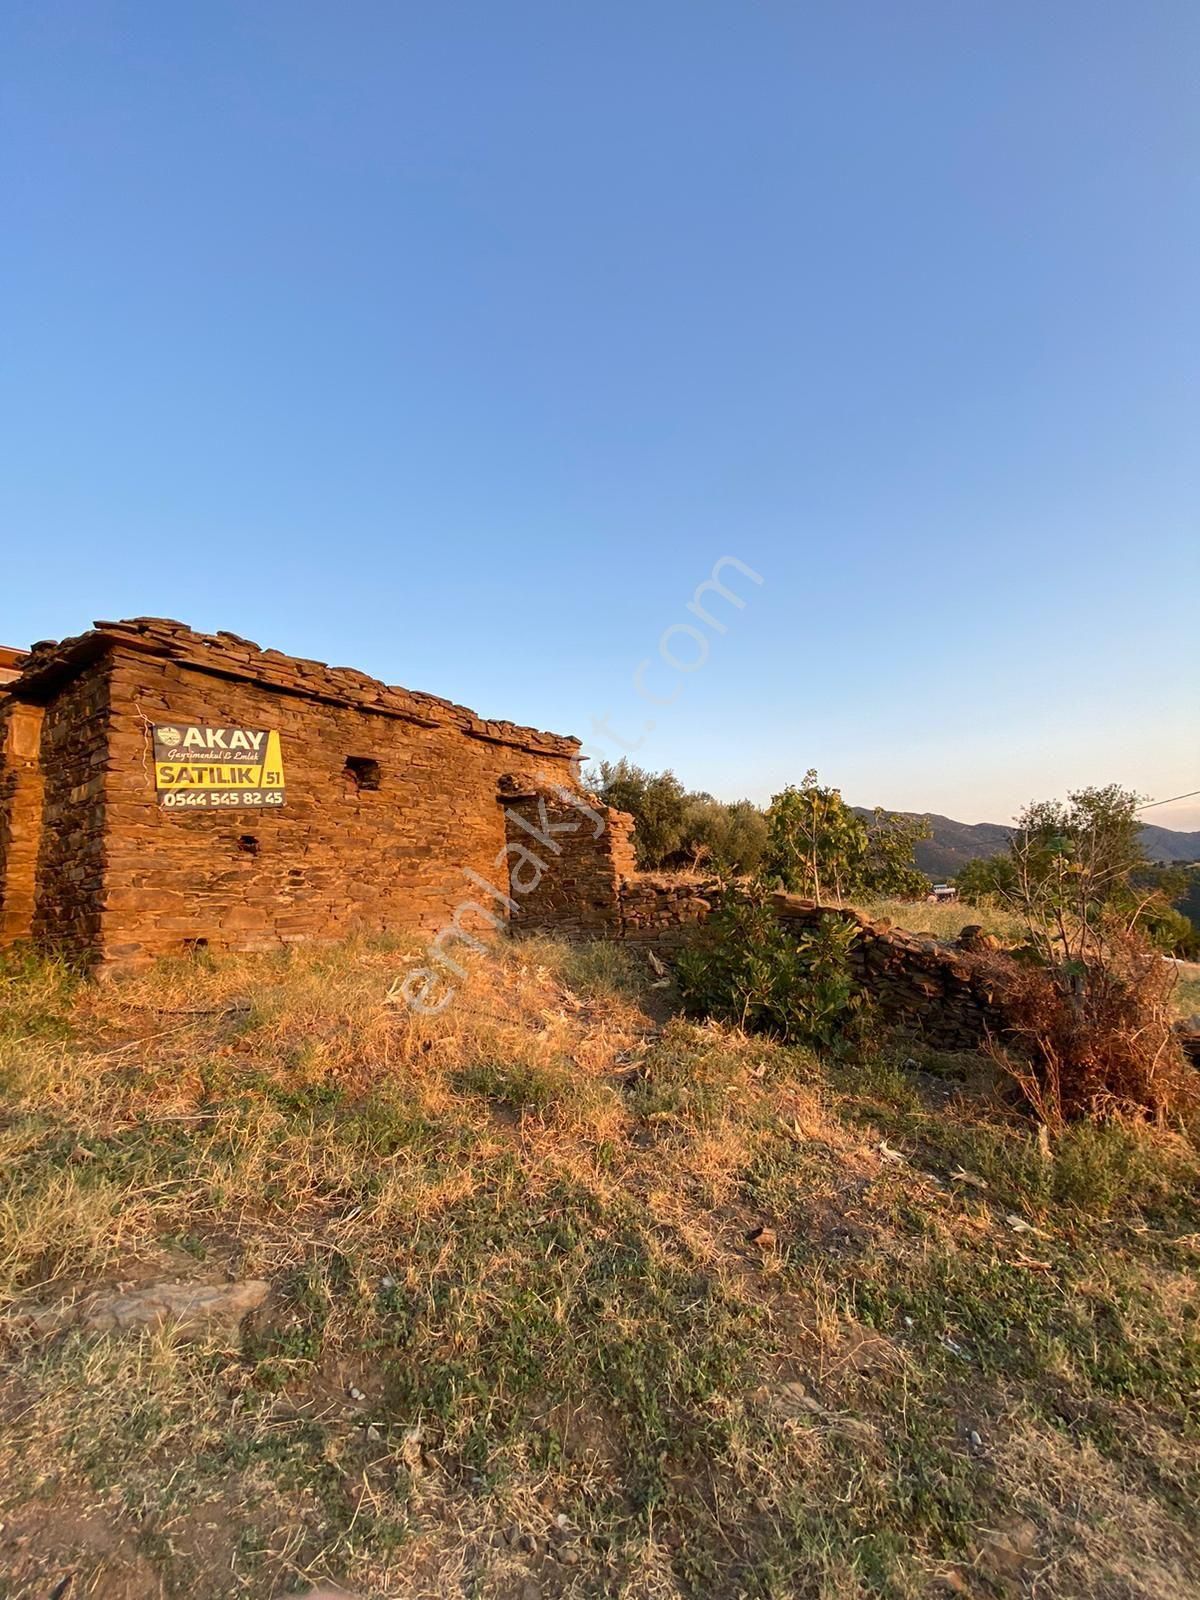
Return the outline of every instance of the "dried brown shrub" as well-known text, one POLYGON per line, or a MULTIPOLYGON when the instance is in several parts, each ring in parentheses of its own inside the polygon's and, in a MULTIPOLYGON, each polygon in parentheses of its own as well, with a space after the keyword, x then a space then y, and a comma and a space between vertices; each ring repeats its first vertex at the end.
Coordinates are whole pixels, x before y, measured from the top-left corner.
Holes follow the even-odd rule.
POLYGON ((1019 1087, 1039 1119, 1053 1128, 1073 1119, 1127 1117, 1191 1123, 1200 1109, 1200 1076, 1186 1059, 1172 1027, 1171 992, 1177 979, 1173 967, 1131 933, 1117 930, 1095 944, 1088 960, 1027 961, 999 955, 989 962, 997 1004, 1006 1021, 1000 1035, 989 1038, 990 1054, 1019 1087))

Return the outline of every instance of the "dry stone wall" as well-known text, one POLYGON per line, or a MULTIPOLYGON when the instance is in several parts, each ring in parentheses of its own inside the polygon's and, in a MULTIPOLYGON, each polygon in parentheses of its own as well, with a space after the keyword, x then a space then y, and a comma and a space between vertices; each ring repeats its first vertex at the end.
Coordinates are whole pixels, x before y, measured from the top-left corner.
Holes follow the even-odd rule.
POLYGON ((513 931, 547 933, 566 938, 615 937, 620 935, 620 886, 624 876, 633 873, 632 818, 579 794, 573 801, 565 787, 558 792, 542 783, 531 783, 503 796, 513 931))
POLYGON ((981 1045, 987 1031, 999 1032, 1004 1025, 976 929, 953 944, 926 938, 870 920, 850 908, 822 907, 796 896, 779 894, 772 897, 772 905, 784 927, 800 932, 814 929, 830 916, 851 923, 859 930, 849 956, 852 972, 885 1021, 911 1029, 936 1047, 948 1050, 971 1050, 981 1045))
POLYGON ((101 660, 72 682, 46 708, 41 722, 39 759, 43 786, 31 933, 35 940, 50 943, 72 955, 82 955, 94 947, 99 938, 103 906, 106 823, 104 801, 106 743, 110 712, 110 675, 108 662, 101 660))
MULTIPOLYGON (((858 931, 848 956, 854 976, 886 1022, 912 1029, 939 1049, 976 1049, 987 1032, 1002 1029, 1004 1020, 994 996, 987 962, 981 958, 983 942, 974 931, 954 945, 871 922, 852 908, 820 906, 799 896, 774 894, 769 902, 783 926, 800 934, 814 930, 828 917, 851 923, 858 931)), ((670 955, 696 936, 698 929, 728 894, 738 891, 716 884, 641 875, 621 883, 620 936, 670 955)))
POLYGON ((0 700, 0 944, 30 937, 32 930, 42 821, 44 782, 40 757, 43 710, 40 706, 23 705, 9 698, 0 700))
POLYGON ((723 892, 720 884, 646 873, 628 874, 621 882, 619 894, 619 924, 621 937, 637 944, 653 946, 659 952, 670 953, 695 936, 695 929, 721 902, 723 892))

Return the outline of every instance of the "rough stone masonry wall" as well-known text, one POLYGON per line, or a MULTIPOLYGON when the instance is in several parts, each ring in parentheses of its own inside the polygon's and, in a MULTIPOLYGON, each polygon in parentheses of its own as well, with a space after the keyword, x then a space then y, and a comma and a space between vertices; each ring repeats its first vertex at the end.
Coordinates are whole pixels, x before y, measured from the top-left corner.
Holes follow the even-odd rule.
POLYGON ((547 933, 567 938, 620 936, 620 883, 634 871, 633 818, 581 795, 581 806, 564 801, 545 785, 531 785, 526 791, 506 794, 503 800, 509 868, 509 892, 515 907, 511 923, 512 931, 547 933))
POLYGON ((502 886, 505 825, 498 794, 500 779, 523 761, 560 774, 563 785, 574 785, 569 755, 540 751, 532 756, 450 726, 430 726, 212 675, 179 662, 117 650, 111 655, 112 705, 107 751, 105 813, 108 847, 99 953, 109 965, 129 966, 200 940, 214 947, 261 949, 301 940, 332 941, 358 929, 378 931, 441 927, 465 898, 478 895, 462 872, 465 867, 502 886), (276 728, 281 736, 287 800, 282 808, 253 812, 175 811, 158 807, 147 724, 166 721, 276 728), (379 789, 360 789, 345 769, 348 756, 376 761, 380 769, 379 789))
POLYGON ((619 888, 621 937, 638 944, 651 946, 664 953, 670 953, 694 938, 697 924, 703 922, 721 903, 724 891, 716 882, 634 872, 623 877, 619 888))
POLYGON ((42 782, 41 823, 31 933, 33 937, 75 956, 93 949, 99 937, 103 913, 106 814, 104 796, 111 685, 108 661, 99 661, 69 684, 45 709, 41 722, 39 760, 42 782))
POLYGON ((0 944, 28 937, 32 934, 38 855, 41 839, 44 782, 39 758, 43 709, 0 697, 0 944))
POLYGON ((921 937, 882 923, 874 923, 850 908, 821 907, 796 895, 778 894, 771 897, 772 906, 785 927, 799 931, 815 929, 826 918, 835 917, 853 924, 860 934, 851 947, 850 963, 856 977, 885 1021, 911 1029, 936 1047, 947 1050, 971 1050, 982 1044, 986 1031, 1000 1032, 1006 1024, 984 964, 973 949, 973 938, 954 945, 921 937))

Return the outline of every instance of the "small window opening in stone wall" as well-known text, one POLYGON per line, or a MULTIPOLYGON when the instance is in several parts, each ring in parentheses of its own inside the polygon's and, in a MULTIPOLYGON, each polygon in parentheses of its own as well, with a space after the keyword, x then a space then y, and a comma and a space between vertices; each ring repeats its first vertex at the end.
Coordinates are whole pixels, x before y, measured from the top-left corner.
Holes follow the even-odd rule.
POLYGON ((351 756, 346 759, 344 774, 352 779, 358 790, 378 790, 381 786, 381 770, 378 762, 374 758, 351 756))
POLYGON ((238 837, 237 849, 241 852, 255 857, 259 852, 259 841, 256 836, 245 834, 238 837))
POLYGON ((208 949, 209 942, 207 938, 203 937, 195 937, 182 939, 182 947, 184 951, 188 953, 197 952, 202 952, 208 949))

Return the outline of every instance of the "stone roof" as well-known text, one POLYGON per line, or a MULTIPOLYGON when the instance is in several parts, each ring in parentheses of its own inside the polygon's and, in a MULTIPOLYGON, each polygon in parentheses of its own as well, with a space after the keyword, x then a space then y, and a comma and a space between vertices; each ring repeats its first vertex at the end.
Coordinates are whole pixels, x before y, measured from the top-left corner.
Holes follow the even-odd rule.
POLYGON ((573 757, 581 747, 576 739, 506 722, 483 719, 467 708, 439 697, 386 684, 353 668, 337 667, 267 649, 230 632, 199 633, 172 619, 142 617, 117 621, 96 621, 90 631, 61 641, 42 641, 18 659, 19 675, 6 689, 22 699, 41 700, 109 650, 121 649, 172 660, 184 667, 310 699, 397 718, 424 727, 457 727, 467 736, 528 751, 573 757))

